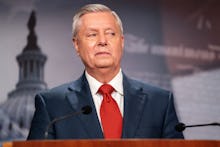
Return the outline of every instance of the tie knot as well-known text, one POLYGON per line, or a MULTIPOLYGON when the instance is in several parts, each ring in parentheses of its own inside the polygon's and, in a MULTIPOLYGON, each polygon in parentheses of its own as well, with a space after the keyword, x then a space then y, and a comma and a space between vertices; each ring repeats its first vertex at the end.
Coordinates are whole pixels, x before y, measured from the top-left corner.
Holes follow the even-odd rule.
POLYGON ((114 89, 111 85, 107 84, 103 84, 99 89, 98 92, 102 94, 102 95, 105 94, 111 94, 114 90, 114 89))

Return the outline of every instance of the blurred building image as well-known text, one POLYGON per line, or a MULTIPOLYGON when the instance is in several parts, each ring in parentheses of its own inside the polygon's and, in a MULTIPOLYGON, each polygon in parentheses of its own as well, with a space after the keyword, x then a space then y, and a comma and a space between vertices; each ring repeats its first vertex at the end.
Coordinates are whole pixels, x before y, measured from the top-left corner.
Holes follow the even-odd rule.
POLYGON ((35 32, 36 20, 35 12, 33 11, 31 14, 27 24, 29 30, 29 34, 27 38, 27 44, 24 48, 21 54, 17 55, 17 60, 19 68, 19 80, 16 85, 16 89, 12 91, 8 94, 8 98, 5 102, 0 105, 0 140, 17 139, 25 139, 28 133, 35 108, 34 107, 34 97, 36 93, 47 88, 47 84, 44 81, 44 66, 47 59, 46 55, 43 54, 37 43, 37 37, 35 32))

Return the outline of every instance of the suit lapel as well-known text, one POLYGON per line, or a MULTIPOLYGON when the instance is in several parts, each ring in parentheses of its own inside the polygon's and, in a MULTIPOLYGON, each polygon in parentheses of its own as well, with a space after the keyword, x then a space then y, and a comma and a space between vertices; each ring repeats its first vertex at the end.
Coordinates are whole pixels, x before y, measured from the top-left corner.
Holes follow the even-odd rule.
POLYGON ((144 106, 147 100, 147 95, 143 93, 143 88, 134 83, 124 75, 123 76, 124 95, 124 109, 123 128, 123 132, 122 137, 125 138, 134 138, 137 128, 142 116, 143 116, 142 113, 144 109, 144 106))
POLYGON ((86 79, 85 74, 83 74, 82 77, 75 82, 69 87, 69 91, 66 96, 71 105, 74 110, 75 111, 79 111, 83 106, 88 105, 92 107, 92 111, 91 114, 85 115, 78 115, 78 116, 82 123, 82 127, 84 127, 88 135, 88 138, 103 138, 103 135, 99 122, 96 112, 96 109, 92 99, 92 97, 87 80, 86 79))
MULTIPOLYGON (((69 90, 66 95, 67 100, 69 101, 74 111, 79 111, 82 107, 86 105, 90 105, 92 108, 92 113, 88 115, 78 115, 77 117, 81 120, 82 124, 81 124, 83 128, 84 128, 88 135, 88 138, 103 138, 103 135, 101 127, 96 113, 96 109, 92 99, 92 97, 87 80, 86 79, 85 74, 83 74, 81 78, 76 81, 69 86, 69 90)), ((124 99, 124 107, 123 128, 123 132, 122 137, 125 138, 131 138, 135 137, 135 135, 137 128, 142 116, 143 109, 147 99, 147 95, 143 91, 142 87, 136 85, 129 79, 123 74, 124 99)))

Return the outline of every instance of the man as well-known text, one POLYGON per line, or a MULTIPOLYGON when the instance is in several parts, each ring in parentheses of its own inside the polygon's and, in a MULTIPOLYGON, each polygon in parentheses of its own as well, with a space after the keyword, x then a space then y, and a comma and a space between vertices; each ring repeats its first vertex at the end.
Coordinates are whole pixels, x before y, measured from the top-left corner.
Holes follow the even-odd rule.
POLYGON ((178 121, 174 106, 172 93, 128 78, 122 71, 120 65, 123 52, 124 43, 123 30, 121 21, 117 14, 104 5, 96 4, 91 4, 85 6, 78 11, 73 20, 73 43, 78 54, 85 66, 85 71, 79 79, 73 82, 59 86, 48 91, 40 93, 36 96, 35 101, 36 110, 33 119, 28 139, 43 139, 48 126, 48 139, 81 139, 104 138, 183 138, 182 133, 176 132, 174 128, 178 121), (93 111, 89 114, 76 114, 86 105, 90 105, 93 111), (53 120, 69 114, 74 111, 75 115, 53 123, 50 126, 49 123, 53 120))

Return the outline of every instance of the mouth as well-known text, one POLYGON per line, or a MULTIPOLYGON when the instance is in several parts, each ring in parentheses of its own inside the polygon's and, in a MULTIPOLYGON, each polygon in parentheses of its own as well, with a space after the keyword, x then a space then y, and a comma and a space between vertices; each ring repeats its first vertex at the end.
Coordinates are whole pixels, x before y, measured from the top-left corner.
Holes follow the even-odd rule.
POLYGON ((101 56, 112 55, 108 52, 99 52, 94 55, 96 56, 101 56))

